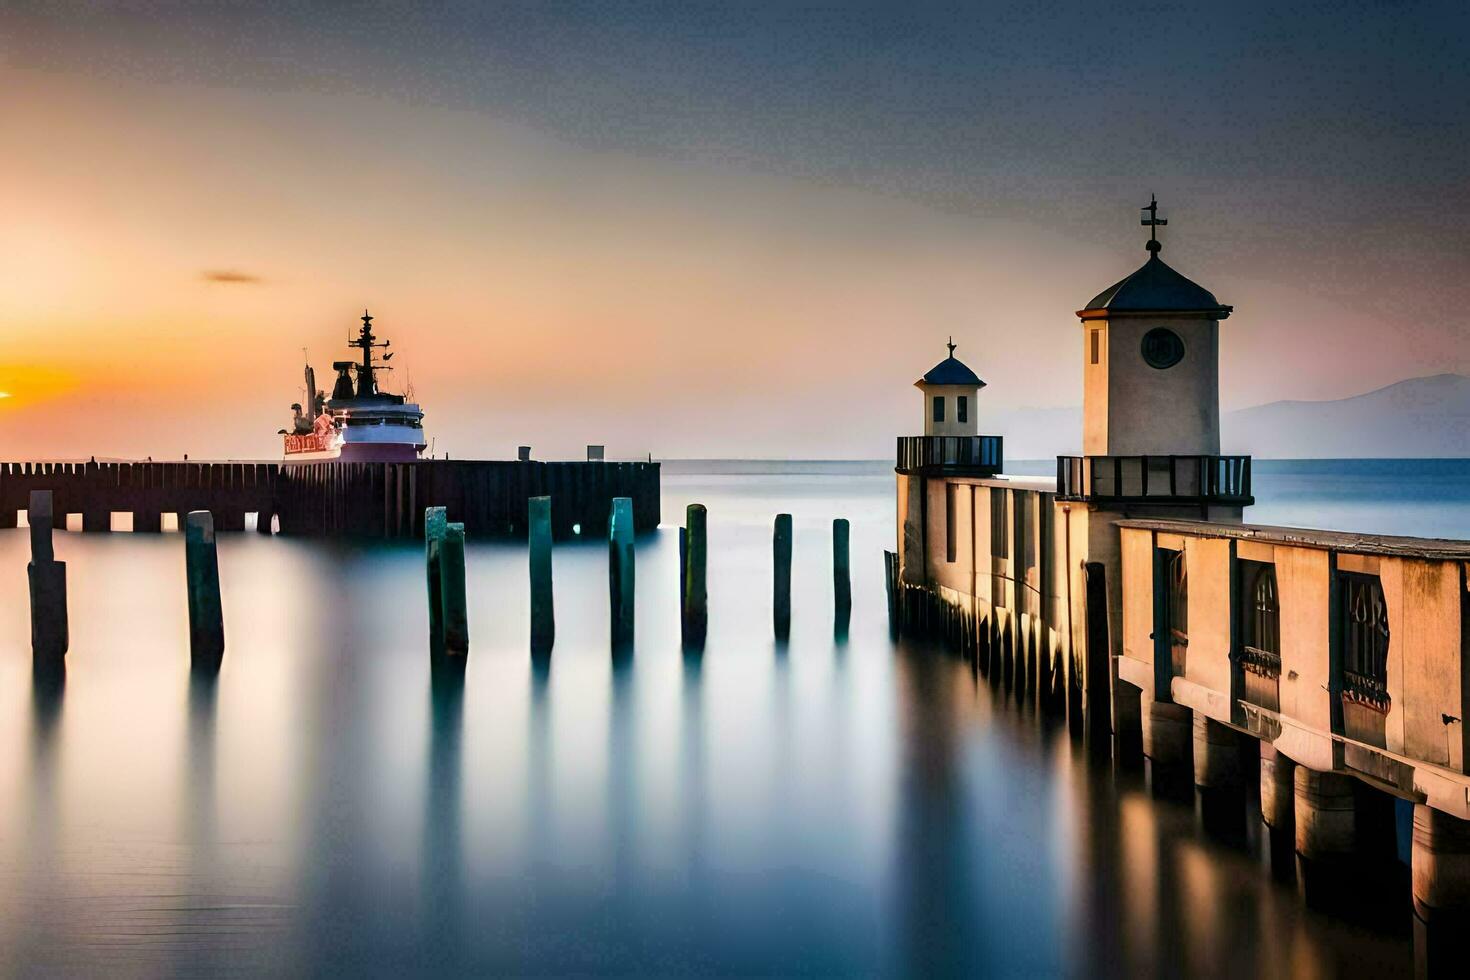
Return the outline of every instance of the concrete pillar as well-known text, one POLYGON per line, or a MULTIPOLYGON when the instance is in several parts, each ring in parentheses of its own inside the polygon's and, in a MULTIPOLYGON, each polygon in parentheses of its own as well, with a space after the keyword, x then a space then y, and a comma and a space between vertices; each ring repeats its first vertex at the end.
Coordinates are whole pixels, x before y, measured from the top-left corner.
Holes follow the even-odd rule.
MULTIPOLYGON (((1136 767, 1142 764, 1142 691, 1137 687, 1125 681, 1115 679, 1113 686, 1113 750, 1118 763, 1123 766, 1136 767)), ((1042 658, 1038 655, 1037 675, 1036 680, 1039 706, 1046 707, 1049 695, 1049 680, 1039 662, 1042 658)))
POLYGON ((1240 746, 1237 731, 1195 710, 1193 720, 1193 763, 1195 784, 1203 789, 1227 791, 1237 791, 1242 788, 1240 746))
POLYGON ((1316 771, 1297 765, 1293 775, 1294 797, 1295 843, 1298 855, 1313 861, 1334 861, 1352 853, 1356 846, 1356 820, 1353 778, 1342 774, 1316 771))
POLYGON ((789 639, 791 612, 792 518, 790 514, 778 514, 775 519, 773 534, 773 619, 774 635, 779 642, 789 639))
POLYGON ((191 662, 194 669, 211 673, 219 669, 224 651, 224 639, 220 586, 214 525, 210 511, 193 511, 187 515, 185 527, 185 548, 188 613, 189 617, 191 662))
POLYGON ((850 557, 850 525, 847 519, 839 518, 833 520, 833 566, 834 588, 834 632, 837 637, 846 638, 849 629, 852 601, 851 592, 850 557))
POLYGON ((536 496, 528 500, 528 527, 531 621, 531 649, 533 654, 540 655, 550 652, 554 644, 555 630, 553 597, 551 496, 536 496))
POLYGON ((707 601, 707 511, 703 504, 689 504, 686 514, 687 540, 687 554, 682 601, 684 646, 694 649, 703 649, 706 640, 708 620, 707 601))
POLYGON ((1174 771, 1189 771, 1191 767, 1192 735, 1192 712, 1188 708, 1169 702, 1150 700, 1144 717, 1143 736, 1143 752, 1156 768, 1174 771))
POLYGON ((1422 804, 1415 804, 1414 809, 1411 859, 1412 897, 1416 915, 1429 924, 1445 918, 1460 924, 1470 924, 1470 821, 1457 818, 1422 804))
POLYGON ((1260 747, 1260 803, 1263 822, 1273 831, 1294 833, 1294 814, 1295 800, 1294 777, 1296 765, 1292 760, 1281 754, 1269 743, 1261 742, 1260 747))
POLYGON ((626 497, 613 498, 609 526, 609 580, 611 619, 611 640, 614 650, 622 650, 632 646, 634 639, 635 589, 634 542, 634 531, 631 499, 626 497))

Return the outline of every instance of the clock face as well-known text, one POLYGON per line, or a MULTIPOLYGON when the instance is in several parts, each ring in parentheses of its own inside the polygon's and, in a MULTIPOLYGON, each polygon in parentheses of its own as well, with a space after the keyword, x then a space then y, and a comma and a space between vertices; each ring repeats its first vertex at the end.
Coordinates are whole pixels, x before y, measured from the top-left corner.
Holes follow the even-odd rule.
POLYGON ((1185 352, 1185 345, 1177 333, 1165 327, 1159 327, 1148 331, 1141 340, 1141 352, 1144 359, 1151 367, 1162 370, 1172 367, 1181 361, 1185 352))

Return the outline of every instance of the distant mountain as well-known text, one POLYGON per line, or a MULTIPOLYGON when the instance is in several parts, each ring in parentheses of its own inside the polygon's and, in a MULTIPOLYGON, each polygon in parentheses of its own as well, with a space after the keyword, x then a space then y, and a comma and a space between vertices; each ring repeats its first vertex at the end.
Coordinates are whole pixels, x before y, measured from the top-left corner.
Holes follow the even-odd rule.
MULTIPOLYGON (((1452 373, 1406 380, 1353 397, 1324 401, 1278 401, 1222 415, 1222 451, 1246 453, 1262 458, 1407 458, 1470 457, 1470 378, 1452 373)), ((1004 434, 1007 459, 1047 459, 1056 455, 1080 453, 1082 419, 1080 407, 1013 409, 982 419, 982 430, 1004 434)))
POLYGON ((1262 458, 1445 457, 1470 457, 1470 378, 1452 373, 1409 379, 1357 396, 1332 401, 1280 401, 1225 414, 1222 420, 1222 451, 1248 453, 1262 458))

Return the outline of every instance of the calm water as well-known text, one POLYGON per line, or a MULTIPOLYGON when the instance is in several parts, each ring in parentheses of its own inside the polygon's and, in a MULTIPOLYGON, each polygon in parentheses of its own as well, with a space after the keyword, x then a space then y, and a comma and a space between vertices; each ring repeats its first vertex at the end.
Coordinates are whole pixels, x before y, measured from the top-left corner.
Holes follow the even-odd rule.
MULTIPOLYGON (((1228 844, 1202 831, 1191 806, 1153 801, 1136 779, 1085 760, 1067 732, 994 691, 956 659, 887 639, 880 552, 894 540, 893 478, 884 468, 834 466, 761 473, 666 474, 664 517, 673 526, 691 499, 710 506, 711 639, 702 658, 678 650, 676 534, 646 535, 638 549, 638 645, 631 663, 615 666, 607 655, 606 549, 592 542, 555 551, 558 642, 548 670, 534 669, 526 651, 526 559, 522 547, 475 545, 470 550, 472 653, 461 692, 430 689, 420 548, 340 546, 233 534, 220 542, 229 651, 215 687, 190 689, 180 537, 59 535, 58 555, 70 564, 72 647, 63 690, 32 684, 25 599, 25 532, 0 536, 0 973, 135 976, 243 972, 390 974, 432 972, 1128 974, 1177 971, 1317 975, 1364 969, 1391 976, 1413 966, 1405 924, 1377 931, 1346 928, 1312 912, 1267 872, 1256 835, 1228 844), (780 509, 795 514, 795 613, 788 649, 769 639, 769 520, 780 509), (854 612, 849 641, 832 641, 829 523, 835 515, 853 520, 854 612)), ((1307 469, 1258 470, 1259 519, 1470 536, 1464 465, 1438 471, 1433 495, 1371 503, 1392 481, 1307 469)))

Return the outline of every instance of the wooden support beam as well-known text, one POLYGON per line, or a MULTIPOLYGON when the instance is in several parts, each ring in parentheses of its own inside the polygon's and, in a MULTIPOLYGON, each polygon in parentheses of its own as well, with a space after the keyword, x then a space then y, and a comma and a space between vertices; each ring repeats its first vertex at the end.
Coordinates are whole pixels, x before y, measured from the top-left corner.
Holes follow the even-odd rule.
POLYGON ((792 516, 784 513, 776 515, 773 532, 773 625, 776 639, 784 642, 789 638, 791 617, 792 516))
POLYGON ((707 635, 708 618, 707 601, 707 510, 703 504, 689 504, 686 513, 687 549, 682 600, 683 644, 688 649, 703 649, 707 635))
POLYGON ((609 549, 609 579, 611 642, 615 652, 628 650, 633 644, 635 632, 635 589, 634 528, 631 498, 615 497, 611 503, 608 533, 609 549))
POLYGON ((459 522, 446 523, 443 539, 440 546, 440 585, 443 605, 442 616, 445 656, 451 658, 465 658, 469 651, 469 638, 467 618, 467 595, 465 565, 465 526, 459 522))
POLYGON ((36 667, 53 670, 64 669, 64 658, 69 646, 69 632, 65 564, 55 560, 53 546, 53 505, 52 492, 48 490, 32 490, 29 495, 28 510, 32 557, 27 569, 30 595, 33 659, 36 667))
POLYGON ((528 527, 531 621, 531 649, 534 656, 548 654, 554 645, 555 624, 553 593, 552 544, 553 539, 552 518, 552 498, 548 496, 535 496, 528 500, 528 527))
POLYGON ((834 632, 839 637, 846 637, 849 628, 852 604, 850 562, 850 527, 848 519, 838 518, 833 521, 833 570, 834 592, 834 632))
POLYGON ((191 657, 192 666, 199 671, 218 671, 224 651, 224 637, 217 553, 213 518, 208 510, 191 511, 187 516, 185 530, 186 573, 191 657))
POLYGON ((443 659, 445 652, 445 642, 440 558, 447 527, 447 516, 445 507, 427 507, 425 511, 425 538, 429 625, 429 641, 431 660, 437 661, 443 659))

